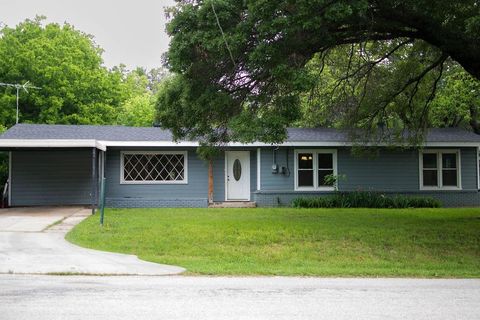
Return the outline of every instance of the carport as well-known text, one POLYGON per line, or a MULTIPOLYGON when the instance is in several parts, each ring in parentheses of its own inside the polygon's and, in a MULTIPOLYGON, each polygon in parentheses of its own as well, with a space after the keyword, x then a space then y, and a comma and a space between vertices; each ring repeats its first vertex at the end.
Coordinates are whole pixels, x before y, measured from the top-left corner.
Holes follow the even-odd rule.
POLYGON ((106 146, 95 140, 80 139, 76 140, 32 139, 0 139, 0 151, 7 152, 9 159, 8 198, 8 206, 38 206, 91 205, 93 214, 98 203, 104 169, 106 146))

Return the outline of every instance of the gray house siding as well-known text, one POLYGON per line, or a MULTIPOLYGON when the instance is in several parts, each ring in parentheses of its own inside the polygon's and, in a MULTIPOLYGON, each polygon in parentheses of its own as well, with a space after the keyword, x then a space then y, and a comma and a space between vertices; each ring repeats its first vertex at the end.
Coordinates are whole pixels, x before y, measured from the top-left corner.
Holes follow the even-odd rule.
MULTIPOLYGON (((461 176, 462 190, 454 191, 422 191, 419 187, 419 150, 394 150, 382 149, 378 154, 367 157, 352 156, 350 148, 336 148, 338 155, 338 175, 345 175, 347 179, 341 179, 338 184, 339 191, 353 191, 358 190, 422 196, 429 196, 437 198, 443 202, 445 206, 480 206, 480 196, 477 185, 477 173, 478 167, 476 159, 477 148, 461 148, 461 176)), ((301 197, 307 197, 331 194, 331 192, 311 191, 304 191, 300 192, 294 190, 294 152, 295 148, 279 148, 276 152, 276 162, 280 168, 288 166, 290 174, 273 174, 271 168, 274 156, 274 148, 263 148, 261 156, 261 190, 254 193, 254 200, 260 206, 278 206, 289 205, 294 198, 301 197)), ((300 149, 313 149, 309 147, 300 149)))
MULTIPOLYGON (((225 200, 225 155, 223 151, 221 154, 217 156, 213 163, 214 183, 214 202, 221 202, 225 200)), ((203 188, 208 188, 208 180, 207 183, 203 188)))
POLYGON ((419 163, 417 150, 406 150, 402 151, 396 150, 390 150, 380 151, 377 157, 375 155, 360 157, 356 157, 351 154, 351 150, 346 148, 338 150, 338 174, 346 174, 346 179, 339 181, 339 190, 344 191, 366 190, 377 191, 395 191, 395 192, 419 190, 419 163))
MULTIPOLYGON (((127 148, 123 149, 112 149, 107 152, 106 170, 105 174, 106 178, 106 205, 110 207, 206 207, 208 204, 208 163, 199 158, 196 153, 196 148, 127 148), (132 151, 130 150, 145 151, 170 151, 175 150, 188 152, 187 164, 188 168, 188 184, 120 184, 120 155, 121 151, 132 151)), ((225 152, 223 151, 215 159, 213 163, 214 189, 214 201, 219 202, 225 201, 225 152)), ((241 149, 250 151, 250 184, 251 198, 256 190, 256 149, 241 149)))
MULTIPOLYGON (((208 203, 208 164, 197 156, 195 147, 185 148, 109 148, 107 152, 105 171, 106 179, 106 205, 110 207, 206 207, 208 203), (175 150, 188 152, 188 184, 120 184, 120 154, 121 150, 154 151, 170 151, 175 150)), ((327 148, 338 150, 338 174, 345 174, 346 179, 339 182, 339 191, 369 190, 393 194, 419 195, 435 197, 441 200, 445 206, 480 206, 480 197, 477 184, 477 172, 478 168, 476 148, 461 148, 461 176, 462 190, 448 191, 424 191, 419 189, 419 153, 415 150, 391 150, 383 149, 374 157, 357 157, 352 155, 350 148, 327 148)), ((50 149, 31 151, 12 151, 12 176, 11 194, 12 206, 91 204, 91 149, 50 149)), ((294 190, 294 147, 282 147, 275 151, 276 162, 281 172, 283 167, 286 174, 278 173, 273 175, 271 166, 274 161, 274 147, 261 148, 260 190, 257 190, 257 148, 239 148, 234 150, 250 150, 250 182, 251 200, 257 202, 257 206, 288 206, 294 198, 331 194, 331 192, 307 191, 298 192, 294 190)), ((225 151, 214 160, 214 201, 225 201, 225 151)))
POLYGON ((126 149, 113 149, 107 151, 105 175, 106 179, 106 186, 105 190, 106 206, 111 207, 206 207, 208 196, 208 166, 204 161, 198 158, 194 148, 172 149, 132 148, 126 149), (145 151, 170 151, 174 150, 183 151, 187 151, 187 164, 188 184, 120 184, 120 167, 121 163, 120 156, 121 151, 132 151, 130 150, 145 151))
POLYGON ((477 162, 477 148, 461 148, 461 158, 462 168, 461 177, 463 190, 474 190, 478 191, 479 187, 478 186, 478 172, 479 166, 477 162))
MULTIPOLYGON (((380 151, 378 157, 373 156, 370 158, 352 156, 349 149, 339 149, 338 162, 338 170, 339 174, 346 173, 346 179, 339 182, 339 190, 344 191, 366 190, 379 191, 383 191, 406 192, 419 191, 419 154, 418 150, 388 150, 380 151)), ((460 148, 462 190, 476 190, 477 188, 476 152, 476 148, 460 148)))
POLYGON ((294 148, 280 148, 277 150, 273 147, 269 148, 261 148, 261 176, 260 183, 261 181, 260 189, 263 191, 294 191, 294 148), (279 174, 281 173, 273 174, 272 171, 272 165, 274 161, 274 156, 276 161, 275 161, 280 169, 283 167, 288 168, 290 174, 279 174))
POLYGON ((11 206, 55 205, 79 205, 91 203, 91 150, 53 150, 31 151, 12 151, 11 174, 12 181, 11 186, 11 206))

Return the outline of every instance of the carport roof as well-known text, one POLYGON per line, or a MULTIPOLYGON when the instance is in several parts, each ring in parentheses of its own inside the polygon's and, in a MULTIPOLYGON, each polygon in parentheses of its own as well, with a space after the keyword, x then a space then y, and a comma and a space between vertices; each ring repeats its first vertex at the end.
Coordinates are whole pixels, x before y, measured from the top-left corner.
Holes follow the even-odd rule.
POLYGON ((170 131, 155 127, 138 127, 116 126, 104 125, 106 126, 94 125, 56 125, 34 124, 17 124, 0 136, 0 139, 56 139, 79 140, 123 141, 172 141, 173 136, 170 131))
MULTIPOLYGON (((157 127, 98 126, 94 125, 55 125, 33 124, 17 124, 0 136, 0 147, 96 147, 103 150, 108 146, 198 146, 198 141, 182 141, 175 143, 171 132, 157 127)), ((347 132, 329 128, 288 128, 288 139, 282 144, 293 146, 320 146, 351 145, 352 143, 347 132)), ((480 146, 480 136, 466 130, 457 128, 443 128, 439 129, 430 129, 427 134, 425 145, 460 146, 465 145, 480 146)), ((258 143, 246 144, 232 143, 231 146, 264 146, 269 144, 258 143)))

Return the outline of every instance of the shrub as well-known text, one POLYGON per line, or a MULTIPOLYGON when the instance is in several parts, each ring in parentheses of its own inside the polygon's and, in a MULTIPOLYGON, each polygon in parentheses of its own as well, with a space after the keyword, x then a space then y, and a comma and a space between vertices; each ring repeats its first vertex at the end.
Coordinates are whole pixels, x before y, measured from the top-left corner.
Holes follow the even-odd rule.
POLYGON ((304 198, 297 198, 292 201, 292 206, 299 208, 436 208, 441 207, 441 203, 439 200, 429 197, 418 197, 398 195, 392 196, 388 196, 384 194, 376 192, 337 192, 336 194, 318 197, 304 198))

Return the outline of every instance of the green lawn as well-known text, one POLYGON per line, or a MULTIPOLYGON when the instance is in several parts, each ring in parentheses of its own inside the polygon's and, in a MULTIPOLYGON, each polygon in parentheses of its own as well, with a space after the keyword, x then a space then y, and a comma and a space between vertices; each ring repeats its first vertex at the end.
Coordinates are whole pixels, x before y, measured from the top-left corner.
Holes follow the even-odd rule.
POLYGON ((258 208, 251 209, 106 209, 105 227, 99 227, 99 215, 91 216, 75 227, 66 237, 69 241, 82 246, 101 250, 134 254, 145 260, 182 266, 191 274, 228 275, 294 275, 339 276, 405 276, 428 277, 480 277, 480 209, 328 209, 258 208))

